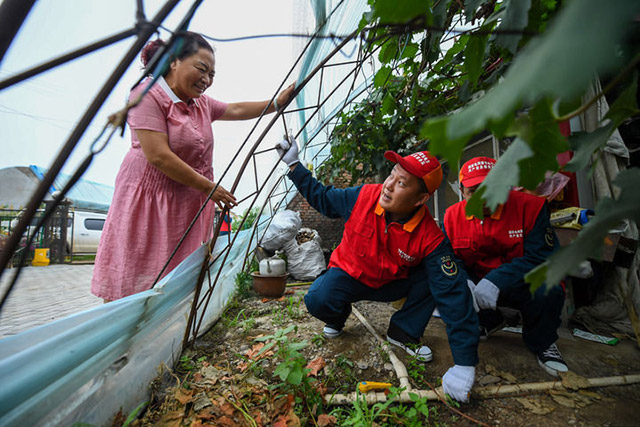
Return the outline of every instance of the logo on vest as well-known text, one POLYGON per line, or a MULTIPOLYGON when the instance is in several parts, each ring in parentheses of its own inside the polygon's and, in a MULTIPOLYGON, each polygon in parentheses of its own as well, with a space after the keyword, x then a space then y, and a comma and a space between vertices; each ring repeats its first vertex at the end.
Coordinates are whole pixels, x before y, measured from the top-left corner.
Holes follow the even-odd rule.
POLYGON ((453 259, 449 256, 444 256, 442 257, 441 258, 441 268, 444 274, 448 276, 453 276, 457 274, 458 270, 457 265, 453 259))
POLYGON ((547 228, 546 230, 545 237, 545 243, 550 247, 554 247, 553 231, 551 228, 547 228))
POLYGON ((520 229, 516 230, 509 230, 508 232, 509 238, 523 238, 523 229, 520 229))
POLYGON ((400 257, 404 260, 408 262, 412 262, 415 261, 415 257, 413 257, 407 254, 400 249, 398 247, 398 253, 400 257))

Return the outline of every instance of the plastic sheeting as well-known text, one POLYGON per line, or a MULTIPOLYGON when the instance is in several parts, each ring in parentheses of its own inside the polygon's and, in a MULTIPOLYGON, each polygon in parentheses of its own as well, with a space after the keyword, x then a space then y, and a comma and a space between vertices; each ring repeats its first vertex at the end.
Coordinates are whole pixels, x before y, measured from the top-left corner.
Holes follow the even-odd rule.
MULTIPOLYGON (((157 368, 163 364, 172 367, 182 351, 182 342, 197 280, 206 251, 206 246, 202 246, 165 277, 155 288, 39 327, 4 339, 0 346, 0 425, 68 425, 79 422, 101 425, 108 421, 120 409, 126 414, 147 399, 148 385, 157 374, 157 368)), ((235 277, 240 270, 250 236, 250 230, 239 233, 207 308, 201 331, 205 331, 218 319, 235 288, 235 277)), ((220 239, 214 252, 223 251, 226 242, 220 239)), ((216 273, 221 267, 218 262, 211 267, 211 272, 216 273)))

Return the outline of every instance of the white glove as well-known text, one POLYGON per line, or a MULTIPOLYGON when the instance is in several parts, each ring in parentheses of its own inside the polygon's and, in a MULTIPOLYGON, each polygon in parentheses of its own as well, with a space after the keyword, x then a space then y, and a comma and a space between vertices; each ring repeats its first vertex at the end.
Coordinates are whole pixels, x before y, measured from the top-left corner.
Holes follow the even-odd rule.
POLYGON ((466 366, 454 365, 442 376, 442 385, 444 392, 454 399, 461 402, 468 402, 470 392, 475 380, 475 366, 466 366))
POLYGON ((293 135, 289 134, 284 136, 282 141, 281 141, 276 145, 276 149, 277 153, 281 156, 281 160, 285 162, 288 166, 292 166, 299 162, 298 153, 299 152, 297 144, 293 135))
POLYGON ((467 283, 469 288, 471 292, 473 308, 477 312, 481 311, 476 300, 475 294, 475 290, 476 286, 474 282, 468 278, 467 283))
POLYGON ((477 285, 474 290, 475 298, 480 309, 496 309, 498 297, 500 291, 498 287, 490 281, 483 278, 477 285))

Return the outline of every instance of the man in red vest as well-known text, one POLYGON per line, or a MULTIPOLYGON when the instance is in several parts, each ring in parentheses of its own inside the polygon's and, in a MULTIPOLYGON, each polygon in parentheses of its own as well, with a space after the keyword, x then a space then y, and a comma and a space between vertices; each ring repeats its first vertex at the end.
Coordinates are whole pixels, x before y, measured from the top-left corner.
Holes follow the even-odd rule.
POLYGON ((325 322, 323 333, 328 338, 335 338, 341 335, 353 302, 364 300, 389 302, 407 297, 403 307, 391 317, 387 332, 387 340, 422 361, 431 361, 433 356, 430 348, 419 343, 434 309, 438 307, 441 317, 446 323, 449 343, 455 364, 442 377, 443 390, 456 400, 466 401, 474 381, 479 335, 479 326, 465 272, 456 265, 450 244, 434 221, 425 204, 442 181, 442 171, 439 161, 426 150, 403 157, 392 151, 387 151, 384 156, 396 165, 383 184, 365 185, 343 189, 323 185, 313 178, 310 172, 299 163, 297 143, 290 137, 276 146, 282 158, 290 168, 288 175, 299 191, 316 210, 331 218, 344 218, 345 228, 341 243, 332 254, 327 270, 314 281, 304 299, 308 310, 313 316, 325 322))
POLYGON ((463 164, 460 173, 460 187, 464 200, 447 208, 444 219, 445 232, 452 244, 455 255, 463 263, 470 280, 469 284, 478 307, 482 338, 502 328, 505 322, 497 306, 518 309, 521 315, 523 324, 523 339, 531 351, 536 354, 539 365, 553 376, 568 369, 555 343, 558 337, 557 330, 561 322, 561 313, 564 302, 564 290, 559 285, 547 291, 546 286, 542 286, 532 295, 524 279, 525 274, 546 260, 557 248, 558 242, 549 220, 549 214, 545 199, 516 191, 511 191, 506 202, 491 213, 485 205, 482 219, 467 215, 465 210, 467 202, 496 163, 494 159, 487 157, 476 157, 463 164))

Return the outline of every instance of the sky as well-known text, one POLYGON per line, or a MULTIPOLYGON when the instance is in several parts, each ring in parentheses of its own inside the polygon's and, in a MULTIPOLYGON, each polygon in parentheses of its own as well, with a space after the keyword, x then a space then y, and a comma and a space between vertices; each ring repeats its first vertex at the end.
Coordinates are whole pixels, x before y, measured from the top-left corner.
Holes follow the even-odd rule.
MULTIPOLYGON (((135 39, 132 37, 6 89, 0 91, 0 115, 1 143, 0 168, 33 164, 48 168, 52 163, 78 121, 135 39)), ((132 27, 135 22, 135 0, 38 0, 35 4, 0 65, 0 80, 73 50, 132 27)), ((299 43, 294 38, 260 38, 246 41, 212 42, 216 52, 216 78, 205 94, 225 102, 264 100, 271 97, 283 80, 297 56, 295 50, 299 43)), ((300 32, 301 21, 312 22, 309 11, 302 6, 304 0, 237 0, 233 1, 205 0, 197 12, 188 29, 216 38, 228 38, 251 35, 300 32)), ((92 141, 105 124, 107 116, 123 107, 130 88, 142 74, 138 56, 116 87, 63 168, 63 172, 70 174, 85 157, 92 141)), ((217 177, 222 173, 255 121, 235 122, 216 121, 213 126, 215 142, 214 169, 217 177)), ((103 152, 96 158, 83 178, 112 186, 120 164, 130 145, 128 128, 123 138, 117 133, 103 152)), ((174 29, 192 2, 183 0, 163 24, 167 29, 174 29)), ((150 21, 164 2, 157 0, 145 0, 145 14, 150 21)), ((270 132, 262 146, 273 146, 283 133, 281 126, 270 132)), ((221 184, 230 189, 234 175, 233 171, 221 184)), ((262 157, 260 161, 277 162, 275 151, 271 157, 262 157)), ((161 30, 161 37, 166 40, 170 33, 161 30)), ((286 83, 295 82, 295 74, 286 83)), ((253 145, 255 137, 247 145, 253 145)))

